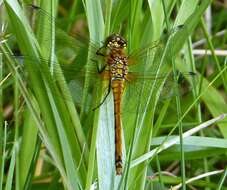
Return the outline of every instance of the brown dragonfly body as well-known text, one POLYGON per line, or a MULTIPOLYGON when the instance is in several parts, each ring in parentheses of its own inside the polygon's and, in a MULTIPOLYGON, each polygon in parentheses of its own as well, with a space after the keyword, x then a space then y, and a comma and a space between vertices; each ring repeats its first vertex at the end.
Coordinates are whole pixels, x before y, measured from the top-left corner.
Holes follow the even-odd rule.
POLYGON ((128 60, 124 50, 126 47, 126 41, 120 36, 116 34, 113 34, 107 38, 105 44, 105 46, 107 49, 106 63, 109 68, 108 73, 110 80, 110 87, 112 88, 114 100, 114 106, 115 128, 115 160, 116 174, 118 175, 122 174, 122 132, 121 111, 121 102, 126 80, 127 80, 128 68, 128 60))

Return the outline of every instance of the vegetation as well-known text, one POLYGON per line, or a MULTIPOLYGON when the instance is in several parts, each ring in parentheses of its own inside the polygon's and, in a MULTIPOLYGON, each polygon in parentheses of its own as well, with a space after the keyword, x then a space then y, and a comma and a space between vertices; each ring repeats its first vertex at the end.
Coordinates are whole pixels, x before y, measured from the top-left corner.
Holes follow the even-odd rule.
POLYGON ((227 172, 226 161, 227 136, 226 119, 227 108, 226 99, 227 82, 226 67, 226 51, 222 50, 226 45, 226 2, 219 0, 181 0, 153 0, 147 1, 139 0, 123 1, 100 0, 67 1, 41 0, 35 3, 27 0, 20 4, 15 0, 2 0, 0 4, 0 21, 2 30, 0 36, 0 186, 0 190, 39 189, 65 189, 69 190, 82 189, 90 190, 125 189, 135 190, 144 189, 185 189, 227 189, 226 176, 227 172), (114 142, 114 120, 113 101, 111 94, 100 107, 93 110, 101 101, 109 81, 104 81, 97 75, 97 68, 103 65, 102 61, 94 54, 108 35, 119 32, 128 41, 127 54, 138 64, 132 64, 132 70, 145 75, 126 86, 122 106, 124 171, 122 175, 115 174, 114 142), (212 16, 208 19, 209 10, 212 10, 212 16))

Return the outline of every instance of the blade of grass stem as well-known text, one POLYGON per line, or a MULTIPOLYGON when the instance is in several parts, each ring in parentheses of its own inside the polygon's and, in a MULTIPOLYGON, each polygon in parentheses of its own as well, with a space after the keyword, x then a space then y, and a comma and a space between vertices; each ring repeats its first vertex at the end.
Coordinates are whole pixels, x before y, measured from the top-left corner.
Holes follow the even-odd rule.
POLYGON ((113 4, 112 0, 105 0, 106 9, 105 13, 106 11, 105 18, 105 36, 108 36, 110 33, 110 29, 111 25, 110 27, 111 20, 112 6, 112 2, 113 4))
MULTIPOLYGON (((183 136, 182 138, 183 133, 182 122, 179 122, 179 133, 180 141, 181 163, 181 171, 182 185, 182 189, 185 190, 186 190, 185 177, 186 179, 185 168, 185 160, 184 155, 183 136)), ((179 96, 179 91, 178 87, 175 87, 174 90, 176 94, 177 95, 175 99, 176 103, 177 111, 177 115, 178 121, 180 117, 181 118, 182 113, 181 108, 181 104, 179 96)), ((176 67, 175 60, 172 49, 173 44, 170 44, 170 48, 171 64, 173 68, 174 78, 175 83, 177 84, 177 72, 176 67)), ((166 7, 164 0, 162 0, 162 2, 165 18, 165 22, 167 27, 167 31, 169 34, 170 30, 170 24, 167 16, 166 7)), ((183 1, 181 5, 182 6, 183 6, 185 1, 183 1)), ((189 15, 186 15, 186 19, 188 16, 189 15)))
MULTIPOLYGON (((33 167, 37 164, 36 163, 32 163, 32 160, 34 155, 37 150, 36 149, 36 145, 38 137, 38 129, 32 114, 28 108, 25 110, 24 117, 23 133, 22 135, 20 147, 19 162, 19 169, 20 189, 27 188, 25 187, 32 183, 31 182, 32 178, 28 178, 31 174, 33 177, 33 171, 29 169, 33 167), (25 127, 28 126, 30 127, 25 127)), ((30 98, 32 102, 35 102, 33 105, 35 106, 35 110, 39 110, 37 104, 31 94, 30 93, 30 98)))
POLYGON ((158 169, 159 181, 161 185, 161 189, 164 190, 164 188, 165 190, 164 185, 161 174, 162 170, 161 169, 160 162, 157 154, 156 156, 156 164, 158 169))
MULTIPOLYGON (((216 175, 224 172, 222 171, 224 170, 217 170, 219 171, 214 171, 205 173, 192 178, 187 180, 186 183, 187 184, 191 183, 198 180, 208 176, 216 175)), ((173 187, 172 186, 172 190, 177 190, 181 188, 182 186, 182 184, 178 184, 180 185, 177 185, 173 187)))
MULTIPOLYGON (((96 0, 92 1, 83 1, 84 5, 85 13, 87 17, 90 38, 92 41, 96 41, 101 42, 104 36, 104 22, 102 10, 101 3, 99 0, 96 0)), ((99 114, 99 110, 96 110, 94 116, 94 120, 92 132, 91 143, 89 155, 88 166, 86 181, 86 188, 84 189, 88 190, 92 185, 92 182, 94 173, 95 163, 95 158, 96 146, 97 134, 99 122, 101 118, 99 114)), ((87 96, 91 80, 91 79, 88 75, 86 76, 85 77, 85 82, 83 94, 83 105, 86 105, 87 100, 88 96, 87 96)), ((89 60, 91 59, 92 54, 89 47, 89 49, 87 61, 87 65, 92 64, 89 60)), ((95 100, 100 100, 101 96, 100 97, 95 100)), ((83 113, 83 110, 80 112, 83 113)))
POLYGON ((1 137, 3 138, 1 140, 2 142, 1 158, 1 165, 0 169, 1 167, 0 173, 1 171, 0 176, 0 190, 3 190, 3 186, 4 170, 5 164, 6 154, 6 150, 7 134, 7 123, 6 121, 4 125, 1 125, 5 127, 4 128, 3 133, 1 137))
POLYGON ((18 142, 14 142, 14 146, 13 146, 11 154, 11 158, 9 168, 7 177, 6 181, 5 190, 11 190, 12 188, 13 182, 13 178, 15 167, 16 160, 16 156, 18 149, 18 142))
POLYGON ((224 184, 224 183, 226 180, 225 181, 227 174, 227 166, 224 171, 222 177, 221 175, 220 181, 219 181, 217 190, 221 190, 224 184))
MULTIPOLYGON (((4 135, 3 131, 4 133, 3 127, 0 127, 0 190, 2 190, 3 181, 2 183, 3 178, 3 174, 4 168, 2 168, 3 166, 3 143, 4 135)), ((3 126, 3 89, 1 84, 0 87, 0 126, 3 126)), ((2 53, 0 53, 0 81, 4 80, 3 79, 3 66, 2 53)))
MULTIPOLYGON (((15 119, 14 125, 15 129, 14 140, 16 142, 18 142, 19 138, 19 112, 20 114, 19 109, 19 98, 20 94, 19 93, 18 82, 17 78, 14 78, 14 121, 15 119)), ((15 189, 17 190, 21 189, 19 187, 20 182, 19 178, 20 180, 20 176, 19 172, 20 174, 19 164, 16 164, 15 181, 16 182, 15 185, 15 189)), ((19 155, 17 151, 16 154, 16 163, 19 163, 19 155)))

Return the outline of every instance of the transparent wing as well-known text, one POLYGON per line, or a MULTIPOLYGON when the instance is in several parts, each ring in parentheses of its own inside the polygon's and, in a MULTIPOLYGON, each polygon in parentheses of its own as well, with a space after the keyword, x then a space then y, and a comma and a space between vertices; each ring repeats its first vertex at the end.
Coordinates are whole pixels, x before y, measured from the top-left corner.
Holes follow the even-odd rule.
MULTIPOLYGON (((104 42, 96 39, 89 39, 87 38, 88 34, 88 32, 84 32, 83 34, 77 31, 80 29, 72 29, 72 30, 69 34, 67 33, 62 29, 61 30, 62 25, 57 22, 56 18, 52 16, 47 12, 39 7, 31 4, 26 5, 27 12, 33 12, 35 13, 34 17, 38 19, 41 17, 45 17, 47 24, 45 25, 41 25, 42 30, 49 32, 50 32, 52 23, 53 21, 55 24, 55 38, 57 47, 56 49, 57 51, 62 50, 64 53, 65 47, 71 48, 76 51, 78 51, 78 49, 86 49, 90 48, 90 54, 95 55, 98 49, 104 45, 104 42), (76 32, 72 32, 75 30, 76 30, 76 32), (62 46, 64 48, 59 48, 62 46)), ((135 49, 131 52, 128 54, 129 64, 133 64, 137 63, 142 59, 146 58, 149 55, 153 55, 157 50, 158 49, 163 48, 164 45, 170 36, 177 31, 181 29, 181 25, 171 30, 169 34, 165 33, 163 34, 161 38, 152 42, 148 42, 148 43, 143 45, 139 48, 135 49)), ((51 43, 51 39, 46 36, 45 35, 43 41, 51 43)), ((40 23, 37 21, 37 25, 35 25, 35 27, 39 27, 40 23)), ((33 19, 33 23, 34 21, 36 19, 33 19)))
MULTIPOLYGON (((67 33, 66 31, 65 33, 65 25, 64 19, 60 19, 61 23, 57 22, 57 19, 49 14, 49 13, 38 6, 31 4, 27 4, 24 6, 30 18, 32 13, 32 25, 34 30, 41 30, 45 32, 46 33, 50 33, 52 29, 52 23, 54 23, 55 27, 55 32, 56 50, 59 51, 59 50, 64 51, 65 47, 71 48, 72 49, 76 51, 78 51, 78 49, 90 48, 90 53, 91 51, 94 55, 95 54, 97 50, 101 45, 102 47, 102 43, 100 43, 100 39, 97 40, 93 39, 89 39, 87 38, 88 34, 88 30, 86 26, 83 27, 87 29, 84 31, 80 31, 82 30, 81 26, 76 26, 77 22, 74 27, 67 33), (45 23, 42 22, 43 19, 45 23), (73 31, 76 30, 76 32, 73 31)), ((43 42, 47 43, 51 43, 51 40, 48 35, 45 35, 40 37, 43 42)))
MULTIPOLYGON (((176 95, 173 89, 177 86, 185 85, 185 82, 182 78, 190 76, 191 77, 196 77, 195 73, 189 72, 178 73, 180 79, 182 80, 178 80, 178 83, 174 82, 174 76, 172 72, 163 72, 157 75, 155 72, 137 72, 129 71, 129 79, 125 84, 125 88, 123 96, 123 112, 141 112, 145 109, 147 101, 143 101, 147 98, 149 99, 149 94, 154 94, 160 99, 171 98, 176 95), (139 111, 138 109, 138 105, 140 105, 139 111), (156 94, 158 92, 159 96, 156 94)), ((105 103, 111 100, 112 92, 109 88, 110 79, 109 70, 107 69, 100 73, 98 71, 96 63, 94 63, 88 67, 87 65, 81 66, 79 63, 75 62, 70 64, 63 64, 58 67, 54 67, 52 78, 47 80, 51 83, 60 85, 66 82, 70 90, 71 94, 68 96, 62 96, 59 94, 63 100, 69 100, 73 97, 75 103, 79 108, 82 101, 83 91, 85 87, 84 84, 87 76, 89 77, 91 82, 91 89, 88 94, 92 103, 92 96, 93 97, 98 95, 93 93, 99 93, 102 86, 103 92, 103 97, 107 96, 106 100, 102 103, 105 103), (57 80, 55 76, 60 74, 62 74, 65 78, 65 80, 57 80)), ((19 62, 21 73, 23 74, 25 83, 29 84, 29 80, 25 77, 27 77, 24 66, 24 62, 29 61, 33 61, 35 65, 36 60, 31 57, 27 56, 22 56, 10 55, 12 59, 14 59, 19 62)), ((100 102, 95 104, 91 103, 90 111, 99 106, 103 98, 101 98, 100 102)), ((47 70, 41 69, 41 72, 44 74, 51 71, 47 70)), ((48 64, 47 60, 42 59, 43 64, 48 64)), ((35 69, 28 72, 37 72, 35 69)), ((183 93, 179 94, 183 96, 183 93)), ((191 86, 187 84, 186 85, 191 86)))
POLYGON ((54 65, 53 71, 47 67, 42 67, 41 64, 48 66, 48 60, 42 59, 41 60, 42 63, 40 64, 39 60, 36 59, 29 56, 19 56, 8 54, 11 60, 12 60, 18 64, 17 68, 25 84, 31 89, 34 87, 30 84, 29 75, 35 72, 42 73, 40 76, 40 80, 42 80, 44 76, 52 76, 49 78, 45 78, 47 83, 52 86, 57 86, 61 91, 61 86, 67 84, 70 90, 71 94, 66 94, 63 92, 59 94, 57 92, 55 95, 60 97, 65 101, 71 101, 73 97, 73 100, 79 108, 81 105, 85 81, 88 76, 92 82, 89 88, 88 95, 90 97, 94 96, 95 89, 100 88, 100 83, 104 81, 108 81, 108 73, 104 71, 100 75, 97 71, 96 65, 88 67, 84 66, 82 67, 78 67, 78 64, 65 65, 59 66, 57 62, 54 65), (26 61, 32 62, 32 63, 37 66, 33 68, 26 71, 26 61), (59 76, 63 76, 63 78, 59 78, 59 76), (28 71, 30 74, 28 75, 28 71))
POLYGON ((151 111, 155 108, 155 104, 159 101, 164 101, 162 100, 170 99, 176 96, 183 96, 191 92, 192 88, 189 82, 197 78, 196 74, 192 72, 178 72, 177 75, 178 80, 176 82, 174 79, 174 73, 170 71, 166 73, 162 73, 158 75, 154 73, 150 72, 140 73, 130 73, 132 76, 130 81, 126 83, 125 88, 123 104, 123 112, 138 113, 147 111, 151 111), (149 104, 154 104, 152 105, 149 104))

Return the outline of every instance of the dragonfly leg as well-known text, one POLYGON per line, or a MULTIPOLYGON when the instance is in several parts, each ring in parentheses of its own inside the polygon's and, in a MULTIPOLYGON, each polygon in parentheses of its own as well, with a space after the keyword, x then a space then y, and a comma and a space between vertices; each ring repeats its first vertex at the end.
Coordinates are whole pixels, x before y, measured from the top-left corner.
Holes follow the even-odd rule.
POLYGON ((94 59, 91 60, 94 62, 95 62, 97 69, 98 73, 101 74, 106 68, 107 64, 105 64, 100 70, 98 63, 98 61, 94 59))
POLYGON ((103 48, 104 50, 104 46, 100 47, 96 52, 96 55, 104 57, 106 56, 102 51, 103 48))
POLYGON ((100 104, 91 110, 93 111, 100 107, 105 101, 110 93, 111 89, 111 80, 109 83, 108 90, 100 104))
POLYGON ((100 74, 105 70, 107 65, 106 64, 100 69, 98 66, 98 64, 96 64, 99 75, 100 74))
MULTIPOLYGON (((106 47, 103 46, 101 47, 96 51, 96 55, 104 57, 106 57, 106 54, 101 51, 106 47)), ((105 69, 106 67, 106 63, 100 70, 98 63, 98 62, 99 61, 95 60, 97 68, 98 73, 102 73, 105 69)))

